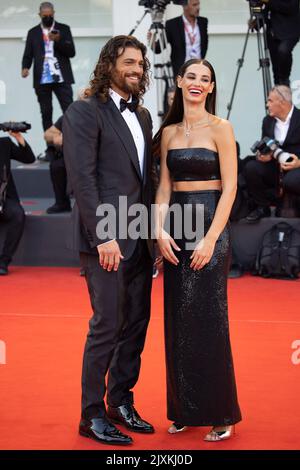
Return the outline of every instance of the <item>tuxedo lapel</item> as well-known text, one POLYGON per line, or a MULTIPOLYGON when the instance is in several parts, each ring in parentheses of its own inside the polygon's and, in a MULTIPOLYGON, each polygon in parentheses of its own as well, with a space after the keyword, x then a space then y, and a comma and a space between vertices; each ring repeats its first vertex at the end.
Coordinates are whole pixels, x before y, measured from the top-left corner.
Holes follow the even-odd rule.
POLYGON ((152 139, 151 130, 150 132, 149 124, 146 118, 145 113, 141 112, 141 108, 139 106, 136 112, 136 115, 141 127, 144 137, 145 144, 144 157, 143 179, 144 184, 146 184, 147 179, 147 175, 149 174, 150 157, 151 153, 152 139))
POLYGON ((112 99, 109 99, 105 106, 107 113, 107 117, 111 125, 119 137, 123 144, 125 149, 135 168, 137 172, 140 179, 142 179, 142 177, 137 151, 132 135, 128 126, 122 116, 120 112, 117 108, 112 99))

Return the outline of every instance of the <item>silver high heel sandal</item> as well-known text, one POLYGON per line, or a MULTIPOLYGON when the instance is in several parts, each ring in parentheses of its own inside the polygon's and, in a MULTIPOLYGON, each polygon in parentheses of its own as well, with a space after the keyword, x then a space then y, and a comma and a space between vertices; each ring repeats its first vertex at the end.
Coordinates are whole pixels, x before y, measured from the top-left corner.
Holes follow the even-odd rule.
POLYGON ((175 422, 169 427, 168 432, 168 433, 173 434, 184 431, 188 428, 187 427, 175 422))
POLYGON ((231 426, 227 426, 221 427, 223 426, 217 426, 213 427, 211 431, 204 437, 204 441, 214 442, 221 441, 231 438, 235 433, 235 426, 233 425, 229 425, 231 426))

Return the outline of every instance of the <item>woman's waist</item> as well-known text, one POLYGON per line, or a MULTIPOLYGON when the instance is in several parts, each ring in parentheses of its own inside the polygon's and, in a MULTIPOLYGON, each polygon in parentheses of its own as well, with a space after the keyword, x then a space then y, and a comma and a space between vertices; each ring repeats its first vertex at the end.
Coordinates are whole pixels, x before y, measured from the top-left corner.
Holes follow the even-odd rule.
POLYGON ((222 187, 222 185, 221 180, 203 180, 201 181, 179 181, 173 182, 172 188, 173 192, 183 192, 204 191, 221 191, 222 187))

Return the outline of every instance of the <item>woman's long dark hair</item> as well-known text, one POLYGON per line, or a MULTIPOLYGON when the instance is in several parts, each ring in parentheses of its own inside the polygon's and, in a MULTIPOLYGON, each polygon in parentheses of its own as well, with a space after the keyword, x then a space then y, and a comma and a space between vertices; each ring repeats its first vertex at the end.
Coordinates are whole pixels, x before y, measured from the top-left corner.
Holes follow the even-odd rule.
MULTIPOLYGON (((159 130, 155 136, 153 140, 153 155, 159 158, 160 154, 160 146, 162 133, 164 128, 170 125, 182 122, 184 114, 183 100, 182 89, 178 87, 177 83, 176 81, 176 86, 174 99, 172 104, 159 130)), ((207 67, 208 67, 211 73, 211 82, 214 82, 214 87, 212 93, 208 94, 206 100, 205 105, 205 109, 211 114, 215 115, 216 107, 216 79, 215 72, 211 64, 207 60, 203 59, 190 59, 183 64, 179 71, 178 76, 183 77, 187 71, 188 67, 194 64, 202 64, 207 67)))
POLYGON ((115 67, 117 59, 124 51, 128 47, 134 48, 141 51, 144 63, 143 70, 143 75, 140 84, 140 91, 138 95, 138 99, 142 97, 149 86, 149 75, 150 63, 146 56, 146 46, 142 43, 132 36, 119 35, 110 39, 101 50, 98 62, 93 73, 88 87, 85 91, 85 96, 91 96, 95 95, 107 99, 109 96, 109 89, 111 85, 111 66, 115 67))

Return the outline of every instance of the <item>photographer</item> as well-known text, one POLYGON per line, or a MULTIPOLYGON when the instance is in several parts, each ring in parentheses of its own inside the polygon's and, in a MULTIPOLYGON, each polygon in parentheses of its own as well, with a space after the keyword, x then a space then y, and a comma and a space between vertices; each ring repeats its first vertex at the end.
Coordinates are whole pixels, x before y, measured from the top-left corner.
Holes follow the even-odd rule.
POLYGON ((267 30, 267 41, 271 59, 275 84, 281 84, 289 86, 289 81, 292 65, 292 52, 300 37, 300 13, 299 0, 264 0, 265 6, 264 12, 266 20, 267 30))
POLYGON ((35 157, 30 147, 20 132, 10 132, 8 133, 17 140, 18 146, 13 143, 9 137, 0 138, 0 204, 1 208, 0 215, 0 230, 3 231, 6 224, 6 235, 4 241, 2 250, 0 253, 0 275, 4 275, 8 274, 8 266, 17 247, 23 232, 25 217, 24 211, 20 203, 15 184, 11 172, 10 160, 13 159, 26 164, 35 162, 35 157))
POLYGON ((65 212, 70 212, 71 210, 70 198, 67 194, 67 177, 63 154, 63 138, 62 131, 63 115, 48 129, 47 129, 44 135, 47 144, 53 146, 55 150, 50 162, 50 174, 55 196, 55 204, 48 208, 46 212, 50 214, 65 212))
MULTIPOLYGON (((256 222, 261 218, 270 215, 270 205, 278 203, 280 189, 289 194, 300 197, 300 111, 292 105, 292 94, 289 87, 282 85, 278 85, 271 90, 268 97, 267 106, 269 115, 264 118, 262 128, 262 137, 267 137, 274 138, 279 144, 281 149, 290 154, 290 162, 284 163, 280 163, 274 158, 274 154, 271 150, 268 154, 257 152, 257 159, 249 161, 244 168, 244 175, 246 182, 248 192, 255 205, 254 209, 247 217, 248 222, 256 222)), ((278 208, 277 215, 280 216, 280 208, 278 208)))
POLYGON ((33 28, 28 32, 25 49, 22 62, 22 77, 25 78, 29 75, 29 70, 34 59, 33 84, 40 106, 44 131, 52 126, 52 93, 54 92, 60 104, 62 110, 64 113, 73 100, 73 93, 71 84, 74 82, 70 59, 75 56, 75 49, 70 28, 66 24, 57 23, 54 19, 54 6, 49 2, 43 2, 40 6, 40 10, 39 15, 41 19, 41 23, 33 28))

